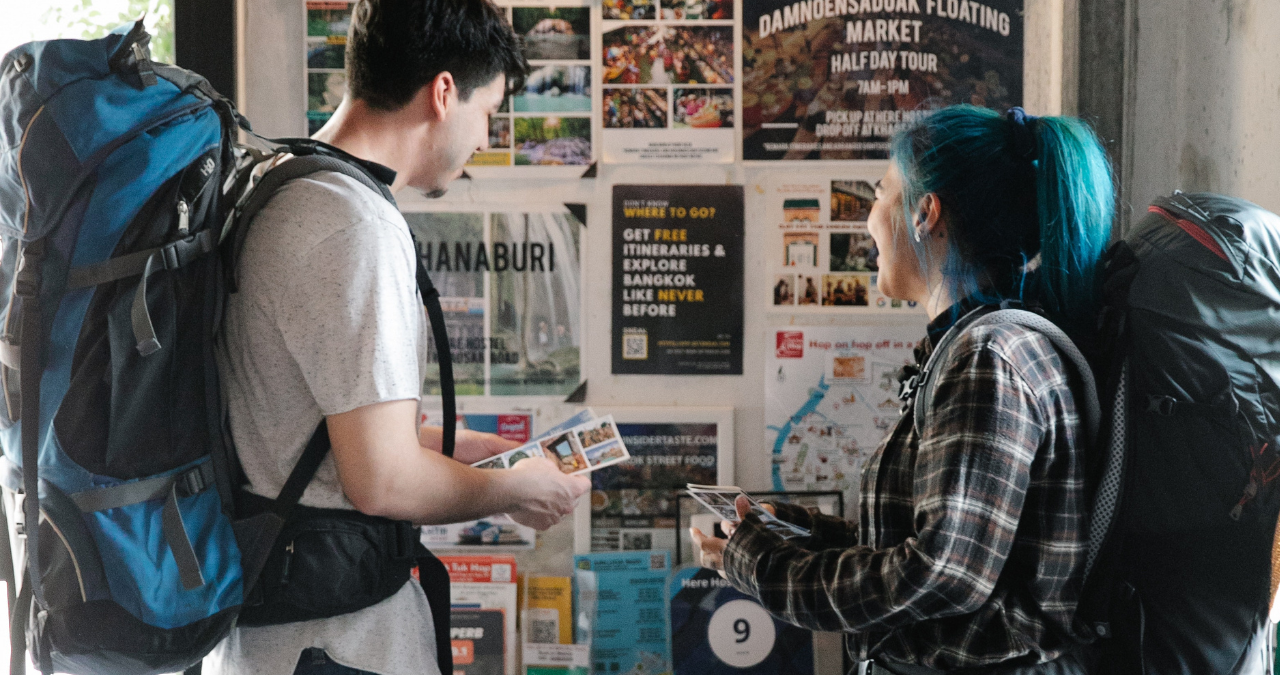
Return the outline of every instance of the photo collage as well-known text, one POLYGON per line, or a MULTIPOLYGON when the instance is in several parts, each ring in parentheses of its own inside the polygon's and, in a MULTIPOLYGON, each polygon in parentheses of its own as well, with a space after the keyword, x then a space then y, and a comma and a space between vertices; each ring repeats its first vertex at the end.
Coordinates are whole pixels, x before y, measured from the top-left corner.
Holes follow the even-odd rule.
MULTIPOLYGON (((737 118, 734 94, 734 3, 730 0, 603 0, 601 45, 602 123, 606 137, 606 159, 613 155, 644 159, 643 148, 651 141, 661 143, 656 136, 637 134, 634 130, 728 130, 728 143, 725 149, 712 149, 722 140, 699 139, 709 147, 690 151, 709 161, 733 160, 731 133, 737 118)), ((677 137, 665 133, 666 140, 677 137)))
POLYGON ((548 433, 527 444, 488 459, 472 464, 476 468, 494 469, 511 468, 521 461, 533 457, 543 457, 553 460, 564 474, 587 473, 608 466, 626 461, 630 456, 611 415, 588 421, 568 429, 548 433))
POLYGON ((524 89, 504 102, 498 113, 490 117, 489 151, 474 154, 469 164, 473 166, 524 166, 541 167, 564 166, 588 166, 594 161, 592 123, 591 8, 587 6, 540 6, 509 6, 504 8, 515 32, 520 38, 531 69, 524 89))
POLYGON ((306 42, 305 55, 307 86, 307 135, 313 134, 328 121, 337 108, 346 92, 345 50, 353 3, 345 0, 309 0, 305 2, 306 20, 306 42))
POLYGON ((914 309, 915 303, 891 299, 880 294, 877 287, 879 252, 865 224, 876 195, 872 179, 848 179, 831 177, 821 180, 789 182, 771 186, 771 215, 778 223, 778 249, 770 255, 773 272, 769 303, 771 307, 792 309, 806 307, 819 311, 834 307, 889 311, 914 309))

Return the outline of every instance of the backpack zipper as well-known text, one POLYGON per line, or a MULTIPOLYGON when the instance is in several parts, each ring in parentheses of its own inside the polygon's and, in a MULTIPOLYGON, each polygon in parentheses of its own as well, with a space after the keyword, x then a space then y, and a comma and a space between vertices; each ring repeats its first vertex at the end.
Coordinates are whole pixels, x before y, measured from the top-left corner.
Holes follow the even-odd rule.
POLYGON ((289 576, 291 559, 294 552, 294 541, 291 541, 285 548, 286 556, 282 564, 280 582, 281 586, 286 586, 289 582, 289 576))
POLYGON ((181 236, 185 237, 189 232, 189 207, 185 200, 180 198, 177 203, 178 223, 178 231, 181 236))

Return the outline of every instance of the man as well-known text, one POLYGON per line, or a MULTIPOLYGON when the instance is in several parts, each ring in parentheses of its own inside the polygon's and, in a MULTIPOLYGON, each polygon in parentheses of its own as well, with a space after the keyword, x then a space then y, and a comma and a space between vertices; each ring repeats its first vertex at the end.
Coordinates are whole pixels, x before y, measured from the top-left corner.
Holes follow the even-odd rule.
MULTIPOLYGON (((589 488, 589 479, 563 475, 549 459, 529 459, 510 470, 486 471, 467 466, 512 445, 491 435, 459 432, 455 461, 440 454, 440 429, 417 431, 418 399, 427 359, 426 319, 415 281, 415 252, 406 223, 395 207, 369 188, 343 174, 321 173, 286 183, 252 222, 237 269, 240 290, 229 298, 219 356, 233 438, 253 492, 275 498, 320 420, 325 420, 333 448, 301 499, 304 506, 344 509, 421 524, 451 523, 507 512, 520 523, 544 529, 561 520, 589 488)), ((348 95, 316 137, 363 161, 369 172, 398 190, 409 186, 438 197, 459 174, 472 153, 488 148, 488 119, 528 69, 501 11, 485 0, 361 0, 354 8, 347 49, 348 95)), ((385 675, 438 674, 433 622, 450 619, 432 616, 421 586, 411 580, 392 596, 368 608, 332 618, 234 630, 207 660, 208 672, 264 674, 373 672, 385 675)))

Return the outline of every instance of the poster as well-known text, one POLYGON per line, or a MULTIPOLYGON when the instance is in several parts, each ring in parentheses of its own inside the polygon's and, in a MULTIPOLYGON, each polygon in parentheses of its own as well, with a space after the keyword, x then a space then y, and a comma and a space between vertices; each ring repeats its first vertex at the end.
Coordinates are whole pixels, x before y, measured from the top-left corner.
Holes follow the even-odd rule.
POLYGON ((874 312, 903 313, 921 313, 918 303, 890 298, 880 293, 878 286, 878 250, 866 224, 874 198, 874 186, 881 172, 866 169, 851 169, 834 172, 778 175, 756 186, 757 191, 764 194, 768 246, 766 257, 770 283, 763 301, 770 312, 840 314, 874 312))
POLYGON ((735 98, 735 18, 733 0, 603 0, 600 46, 601 115, 603 160, 610 163, 686 161, 729 164, 735 160, 735 129, 740 117, 735 98))
POLYGON ((451 612, 450 633, 454 670, 454 675, 502 675, 506 672, 504 660, 507 647, 504 642, 504 628, 505 612, 499 609, 464 609, 454 608, 451 612))
POLYGON ((336 110, 346 92, 345 50, 353 3, 342 0, 307 0, 305 4, 306 22, 305 55, 305 69, 307 100, 306 114, 308 135, 312 135, 324 125, 336 110))
POLYGON ((947 0, 743 0, 743 160, 886 159, 889 138, 898 126, 933 108, 967 102, 1002 110, 1023 103, 1023 0, 986 0, 979 2, 947 0))
POLYGON ((671 674, 669 642, 670 633, 665 604, 664 589, 671 570, 669 553, 656 551, 582 554, 574 557, 574 568, 595 573, 575 576, 576 606, 580 608, 592 598, 596 599, 596 611, 591 630, 591 657, 595 673, 618 673, 624 675, 667 675, 671 674))
POLYGON ((450 595, 452 614, 451 640, 455 655, 462 649, 464 658, 469 657, 478 662, 470 672, 489 674, 496 665, 497 672, 514 675, 516 667, 516 643, 517 571, 514 556, 502 556, 467 555, 463 556, 439 556, 450 576, 450 595), (481 612, 498 612, 499 620, 491 613, 483 617, 472 615, 467 617, 472 627, 485 626, 484 636, 478 631, 457 634, 459 612, 481 612), (496 641, 489 627, 499 629, 496 641), (474 642, 468 655, 466 639, 474 642), (495 643, 499 648, 494 659, 495 643))
MULTIPOLYGON (((452 353, 456 392, 460 396, 568 395, 580 383, 581 309, 580 222, 562 206, 536 211, 469 210, 405 212, 405 216, 419 248, 419 254, 440 294, 452 353)), ((423 394, 439 395, 438 369, 433 340, 423 394)))
POLYGON ((769 330, 767 338, 773 348, 765 366, 765 416, 766 442, 773 452, 772 486, 774 490, 838 490, 845 493, 846 513, 856 514, 862 466, 900 416, 898 374, 903 366, 914 362, 913 349, 925 333, 925 317, 921 315, 917 324, 869 326, 781 327, 769 330))
POLYGON ((721 467, 720 458, 730 456, 732 409, 715 417, 706 414, 696 421, 697 413, 667 409, 646 413, 637 411, 616 414, 618 428, 632 456, 631 461, 608 472, 592 474, 591 513, 591 551, 665 550, 676 556, 676 499, 687 483, 713 484, 727 478, 731 467, 721 467), (636 422, 641 419, 654 421, 636 422))
POLYGON ((743 192, 741 186, 676 185, 645 186, 615 185, 613 189, 613 264, 612 373, 617 374, 742 374, 743 289, 743 192))
POLYGON ((530 62, 530 72, 523 91, 506 99, 498 113, 490 116, 489 150, 472 155, 467 172, 476 177, 549 176, 578 176, 595 161, 595 133, 592 121, 594 76, 591 55, 592 7, 571 1, 555 5, 543 3, 534 5, 499 2, 522 44, 525 57, 530 62))
POLYGON ((813 633, 774 618, 755 600, 735 589, 714 570, 691 566, 677 570, 670 580, 668 591, 672 632, 672 662, 674 675, 812 675, 814 671, 813 633))

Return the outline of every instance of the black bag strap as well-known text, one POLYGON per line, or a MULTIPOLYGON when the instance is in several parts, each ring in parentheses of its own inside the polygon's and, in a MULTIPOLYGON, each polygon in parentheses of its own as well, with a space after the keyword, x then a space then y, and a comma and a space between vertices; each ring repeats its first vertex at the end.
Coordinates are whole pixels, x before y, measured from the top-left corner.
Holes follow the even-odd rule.
POLYGON ((272 505, 272 510, 283 521, 288 521, 299 502, 306 488, 314 477, 322 461, 329 451, 331 446, 326 424, 323 420, 318 426, 305 447, 301 456, 272 505))
MULTIPOLYGON (((445 456, 452 457, 454 453, 457 418, 456 397, 450 347, 438 289, 433 285, 420 254, 417 254, 417 283, 425 305, 436 350, 441 385, 443 424, 444 431, 442 445, 442 451, 445 456)), ((418 251, 415 238, 415 252, 418 251)))
POLYGON ((437 647, 437 657, 441 673, 454 673, 449 619, 451 612, 450 580, 446 566, 418 541, 415 546, 419 575, 419 582, 427 598, 432 615, 437 647))
MULTIPOLYGON (((355 158, 335 147, 310 139, 271 139, 281 145, 278 151, 294 154, 294 158, 284 162, 266 172, 236 210, 231 231, 224 240, 228 257, 227 269, 233 276, 247 231, 247 226, 273 195, 285 182, 323 171, 335 172, 351 177, 373 190, 395 206, 395 201, 388 186, 374 176, 355 158)), ((453 457, 455 448, 457 405, 450 347, 439 294, 423 264, 415 240, 416 276, 420 294, 428 315, 439 364, 443 415, 443 455, 453 457)))

